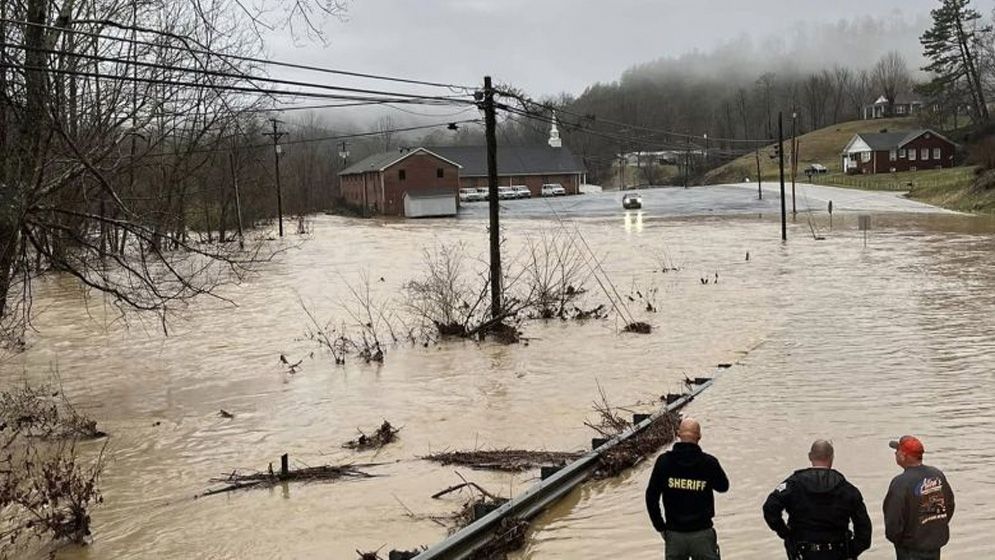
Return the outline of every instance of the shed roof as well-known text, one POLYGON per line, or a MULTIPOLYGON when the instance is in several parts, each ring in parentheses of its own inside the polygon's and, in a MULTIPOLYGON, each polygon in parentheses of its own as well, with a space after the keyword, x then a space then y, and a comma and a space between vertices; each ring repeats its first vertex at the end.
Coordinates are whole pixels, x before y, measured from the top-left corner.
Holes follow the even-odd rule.
MULTIPOLYGON (((583 163, 566 147, 556 148, 545 145, 534 146, 499 146, 497 152, 498 175, 563 174, 585 173, 586 169, 583 163)), ((486 147, 482 146, 458 146, 454 147, 432 147, 430 150, 462 165, 460 175, 466 177, 478 177, 487 175, 486 147)))
POLYGON ((436 187, 432 188, 428 188, 410 189, 405 191, 405 196, 412 198, 433 198, 454 197, 457 191, 456 187, 436 187))

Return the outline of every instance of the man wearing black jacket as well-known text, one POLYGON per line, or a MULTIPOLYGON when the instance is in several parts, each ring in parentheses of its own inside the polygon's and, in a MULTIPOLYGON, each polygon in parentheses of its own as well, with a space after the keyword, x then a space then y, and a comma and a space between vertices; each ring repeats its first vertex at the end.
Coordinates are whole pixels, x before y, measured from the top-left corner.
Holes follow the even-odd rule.
POLYGON ((726 492, 729 488, 729 482, 717 459, 701 450, 698 444, 701 438, 701 429, 698 421, 688 418, 682 421, 678 430, 678 441, 671 450, 664 453, 656 461, 645 495, 647 509, 653 525, 665 541, 665 560, 720 560, 717 538, 712 521, 714 514, 714 492, 726 492), (665 517, 661 514, 660 503, 662 498, 665 517))
POLYGON ((837 471, 832 468, 834 453, 832 444, 823 440, 818 440, 812 444, 809 457, 812 467, 796 471, 770 494, 763 506, 764 521, 784 540, 789 560, 842 560, 855 559, 871 546, 871 524, 861 493, 837 471), (783 518, 784 511, 788 514, 787 524, 783 518))

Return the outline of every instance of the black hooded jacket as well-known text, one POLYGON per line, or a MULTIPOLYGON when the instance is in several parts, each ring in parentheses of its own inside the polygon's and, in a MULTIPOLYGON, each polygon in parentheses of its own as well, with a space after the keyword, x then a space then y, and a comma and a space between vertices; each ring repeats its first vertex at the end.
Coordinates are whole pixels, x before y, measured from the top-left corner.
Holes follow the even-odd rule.
POLYGON ((847 532, 852 521, 853 527, 853 551, 854 557, 871 547, 871 524, 861 493, 836 470, 825 468, 809 468, 796 471, 770 494, 763 506, 764 518, 769 527, 785 540, 817 544, 843 542, 847 540, 847 532), (781 514, 786 511, 789 516, 786 524, 781 514))
POLYGON ((726 492, 729 488, 728 478, 715 457, 703 452, 697 444, 679 442, 657 459, 645 494, 646 506, 654 528, 659 531, 693 532, 711 528, 714 515, 714 492, 726 492), (666 519, 661 514, 660 505, 661 495, 666 519))

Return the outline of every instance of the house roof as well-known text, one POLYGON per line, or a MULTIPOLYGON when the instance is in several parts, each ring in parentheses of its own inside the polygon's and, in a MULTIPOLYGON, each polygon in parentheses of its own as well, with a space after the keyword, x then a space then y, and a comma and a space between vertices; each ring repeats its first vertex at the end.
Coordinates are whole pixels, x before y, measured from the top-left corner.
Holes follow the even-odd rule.
MULTIPOLYGON (((564 174, 583 173, 587 170, 583 163, 566 147, 554 148, 547 145, 517 147, 499 146, 497 152, 498 175, 564 174)), ((446 158, 459 163, 462 167, 460 175, 464 177, 478 177, 487 175, 486 147, 482 146, 458 146, 454 147, 431 147, 432 151, 446 158)))
POLYGON ((926 133, 930 133, 952 144, 952 142, 936 132, 929 129, 918 129, 909 131, 900 131, 880 133, 857 133, 844 149, 844 153, 847 153, 858 138, 864 142, 872 151, 884 151, 888 150, 899 149, 903 146, 926 133))
POLYGON ((351 165, 338 174, 343 175, 355 174, 373 171, 383 171, 389 167, 417 153, 424 153, 435 157, 460 168, 460 164, 431 150, 422 147, 414 149, 404 149, 389 151, 371 155, 351 165))
MULTIPOLYGON (((910 104, 914 103, 923 104, 923 100, 911 94, 905 93, 896 94, 895 104, 910 104)), ((887 105, 887 100, 886 96, 882 95, 868 106, 877 105, 887 105)))

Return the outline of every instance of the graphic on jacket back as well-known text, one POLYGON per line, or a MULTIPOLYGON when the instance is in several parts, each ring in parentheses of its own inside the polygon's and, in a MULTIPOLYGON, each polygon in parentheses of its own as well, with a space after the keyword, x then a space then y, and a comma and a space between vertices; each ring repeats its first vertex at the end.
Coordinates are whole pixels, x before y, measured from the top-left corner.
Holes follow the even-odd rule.
POLYGON ((943 489, 943 482, 941 478, 937 477, 923 478, 921 483, 915 487, 914 493, 918 501, 918 516, 920 525, 924 525, 930 522, 938 520, 945 520, 947 517, 947 507, 943 489))

